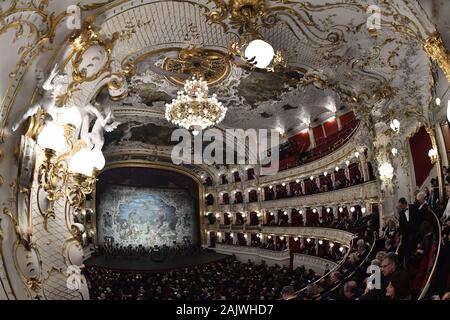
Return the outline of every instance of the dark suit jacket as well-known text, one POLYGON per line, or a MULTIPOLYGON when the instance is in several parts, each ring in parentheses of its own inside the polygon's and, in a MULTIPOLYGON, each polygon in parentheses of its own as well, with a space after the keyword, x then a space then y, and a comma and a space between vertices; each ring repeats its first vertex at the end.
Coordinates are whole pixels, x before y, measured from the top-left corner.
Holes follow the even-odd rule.
POLYGON ((402 237, 402 246, 405 251, 406 256, 407 255, 411 254, 414 249, 416 248, 418 236, 419 226, 421 222, 421 217, 420 219, 418 207, 414 205, 409 205, 409 221, 406 219, 405 210, 400 211, 399 216, 399 225, 400 233, 402 237))

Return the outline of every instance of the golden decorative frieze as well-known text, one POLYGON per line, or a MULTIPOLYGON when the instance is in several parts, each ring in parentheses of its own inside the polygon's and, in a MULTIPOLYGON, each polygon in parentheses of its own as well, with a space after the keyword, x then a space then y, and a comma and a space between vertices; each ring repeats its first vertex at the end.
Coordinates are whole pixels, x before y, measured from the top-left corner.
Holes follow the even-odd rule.
POLYGON ((221 52, 210 50, 205 50, 201 48, 192 47, 181 49, 177 58, 167 58, 164 62, 163 69, 180 75, 175 75, 171 77, 167 77, 168 80, 180 86, 184 86, 186 81, 185 75, 193 75, 199 78, 203 78, 207 82, 210 87, 218 84, 230 74, 230 62, 228 57, 221 52))
POLYGON ((432 60, 437 62, 440 67, 444 73, 448 81, 450 82, 450 52, 445 46, 439 33, 434 33, 427 38, 423 46, 425 51, 432 60))

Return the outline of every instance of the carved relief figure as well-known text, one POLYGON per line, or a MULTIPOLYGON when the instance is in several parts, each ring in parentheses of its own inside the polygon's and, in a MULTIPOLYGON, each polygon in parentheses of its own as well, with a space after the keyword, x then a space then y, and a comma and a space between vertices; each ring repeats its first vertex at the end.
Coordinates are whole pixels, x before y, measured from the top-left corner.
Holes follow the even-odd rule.
POLYGON ((55 108, 56 102, 56 97, 60 94, 65 84, 66 80, 66 75, 59 75, 58 66, 59 65, 55 65, 48 78, 44 82, 41 87, 43 90, 43 94, 40 100, 33 104, 12 127, 12 131, 16 131, 20 125, 30 117, 35 115, 41 108, 44 112, 46 117, 46 121, 53 120, 53 112, 55 108))

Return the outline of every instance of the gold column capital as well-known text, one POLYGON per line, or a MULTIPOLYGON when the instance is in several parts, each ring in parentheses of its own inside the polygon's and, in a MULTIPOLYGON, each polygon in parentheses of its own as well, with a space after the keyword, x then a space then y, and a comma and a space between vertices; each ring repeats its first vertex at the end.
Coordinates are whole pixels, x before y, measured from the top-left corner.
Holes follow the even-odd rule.
POLYGON ((432 60, 436 61, 444 73, 450 83, 450 53, 443 43, 441 36, 437 31, 428 37, 425 41, 423 46, 425 51, 432 60))

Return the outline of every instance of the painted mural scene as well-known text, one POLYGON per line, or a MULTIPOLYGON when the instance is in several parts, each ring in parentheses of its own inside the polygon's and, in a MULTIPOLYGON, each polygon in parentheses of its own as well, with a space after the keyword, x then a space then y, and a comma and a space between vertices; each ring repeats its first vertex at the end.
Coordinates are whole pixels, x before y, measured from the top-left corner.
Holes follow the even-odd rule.
POLYGON ((450 16, 450 0, 316 0, 312 1, 250 0, 102 0, 20 1, 0 1, 0 35, 3 75, 0 80, 0 300, 157 300, 157 308, 178 316, 195 315, 205 318, 216 314, 274 316, 290 306, 313 305, 312 301, 351 301, 355 306, 366 300, 378 300, 377 304, 408 299, 418 306, 420 301, 450 300, 450 16), (209 309, 216 299, 223 303, 224 310, 209 309))

